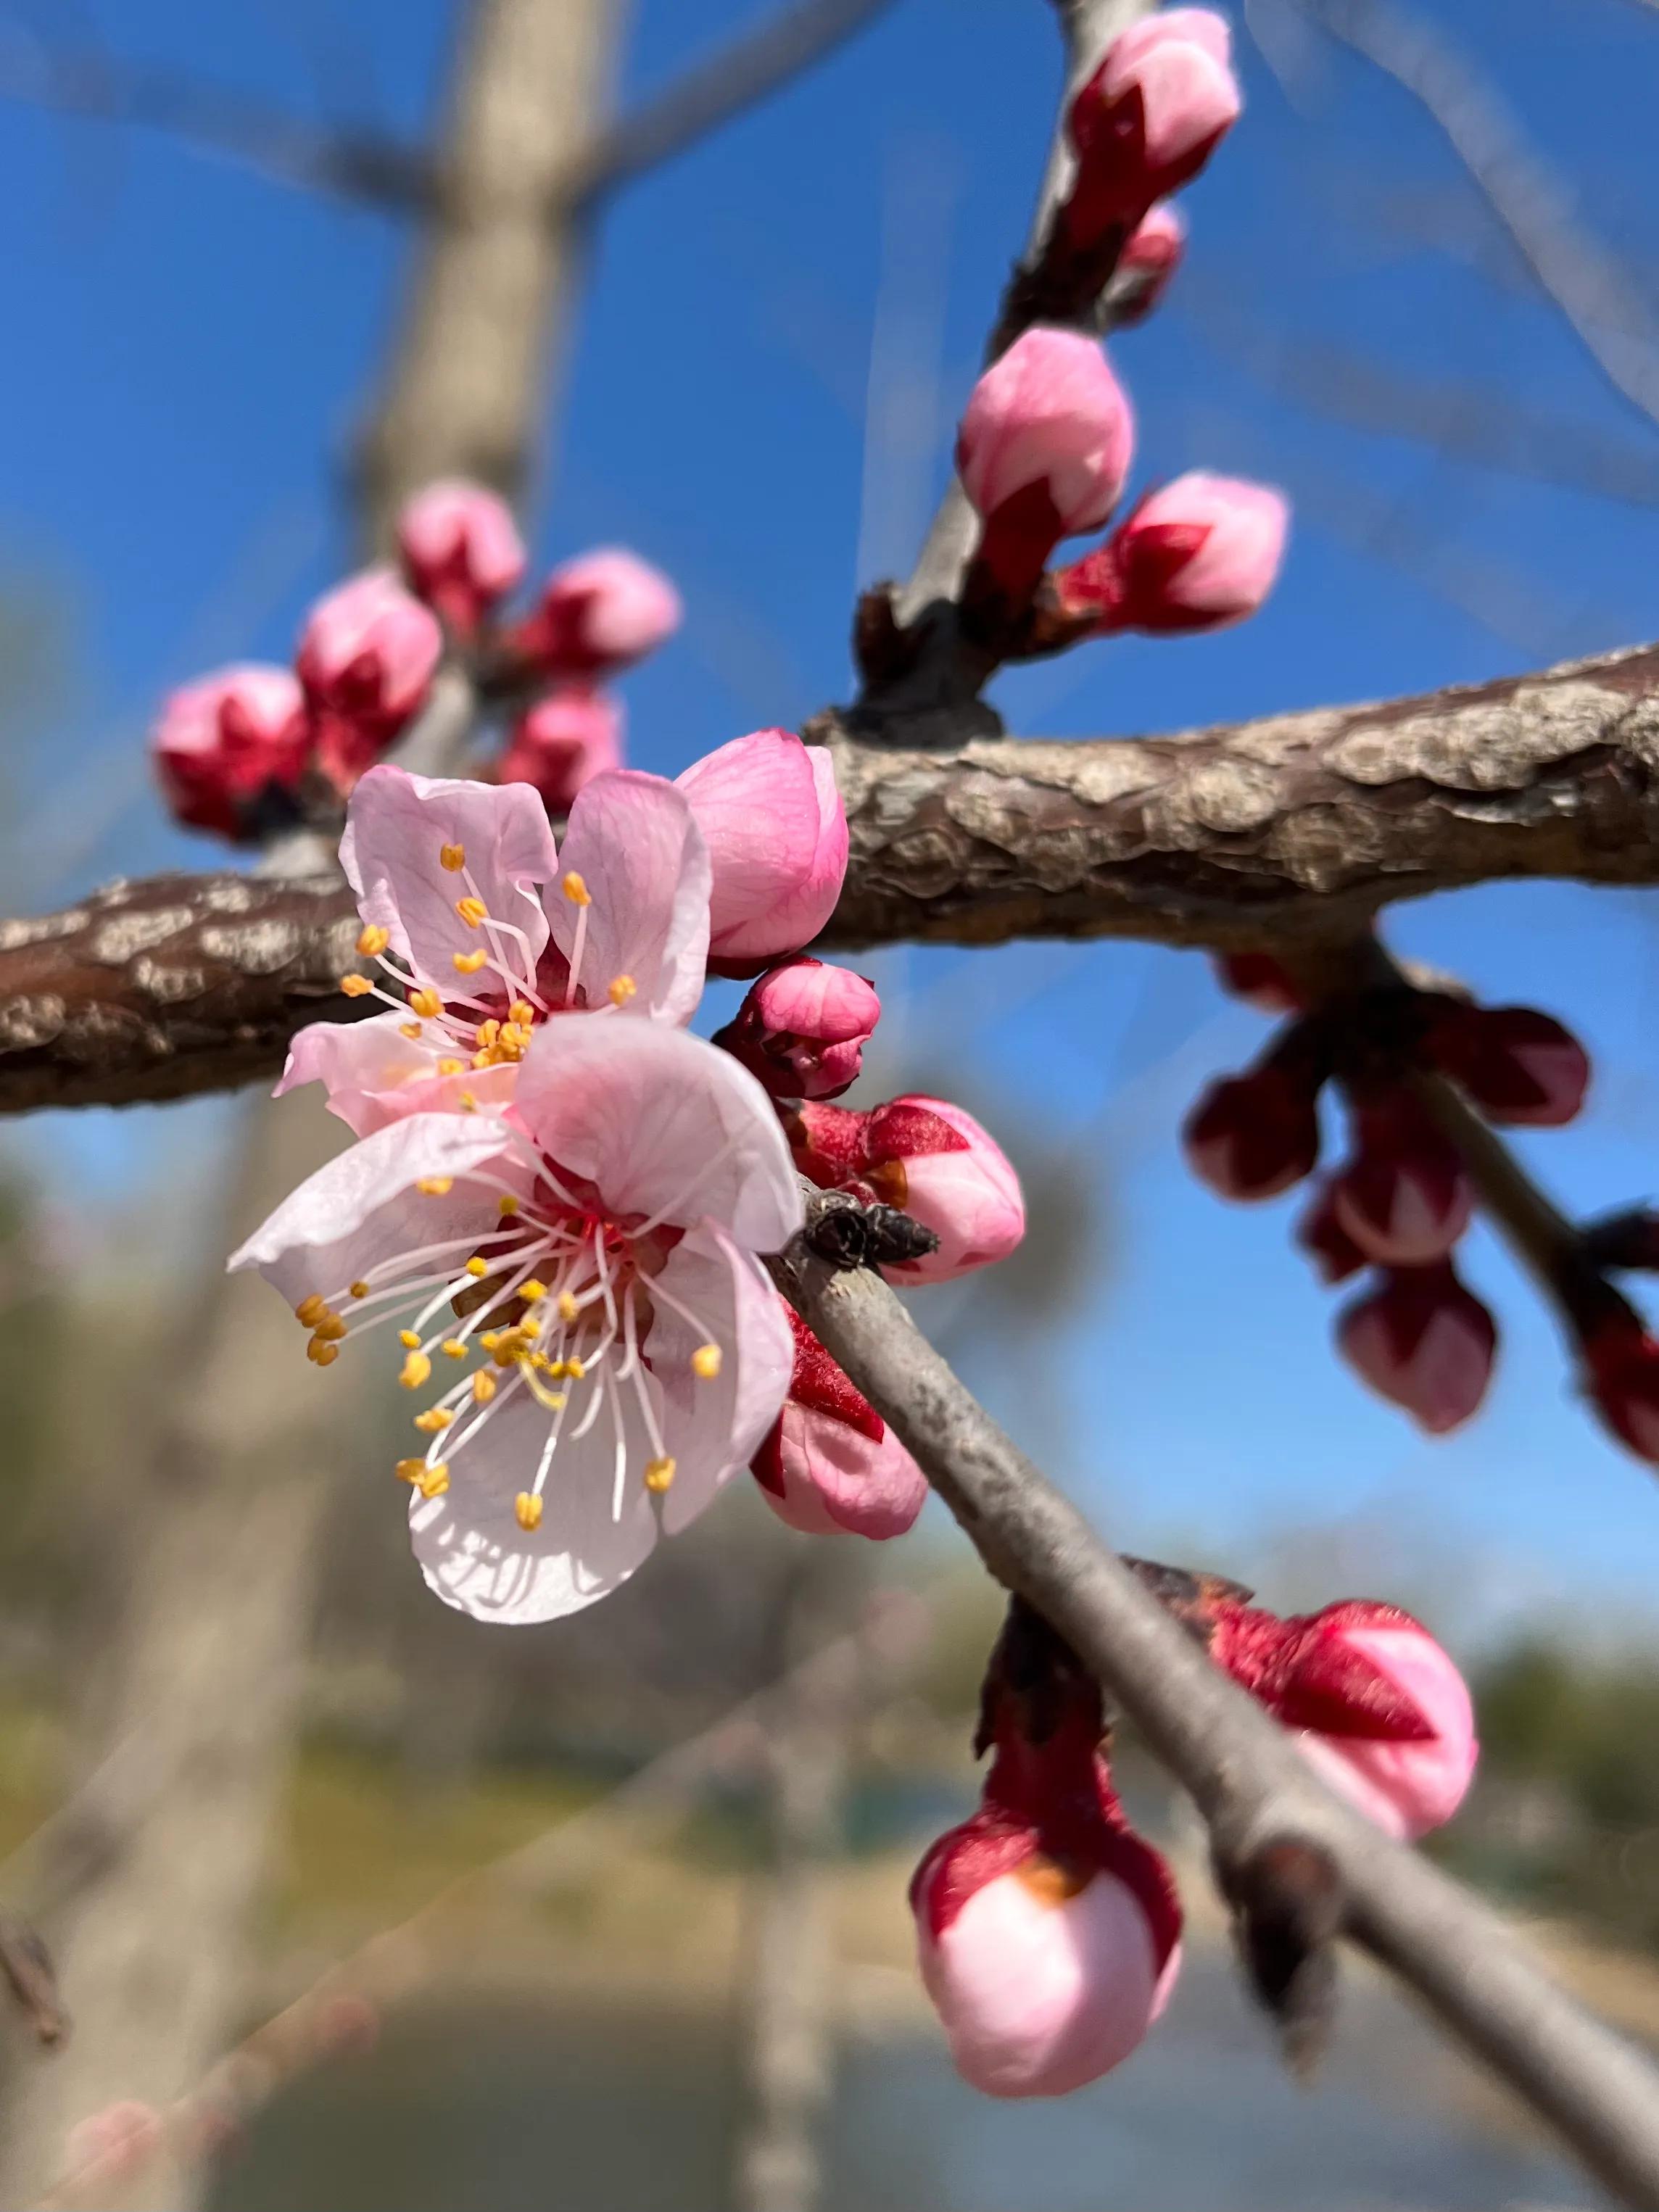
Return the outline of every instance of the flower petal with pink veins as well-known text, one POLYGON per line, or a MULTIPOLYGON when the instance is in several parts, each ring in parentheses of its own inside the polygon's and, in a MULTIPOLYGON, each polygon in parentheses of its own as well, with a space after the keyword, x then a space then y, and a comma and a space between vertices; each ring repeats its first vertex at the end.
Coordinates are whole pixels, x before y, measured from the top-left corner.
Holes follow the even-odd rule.
POLYGON ((537 1144, 567 1171, 595 1185, 611 1212, 688 1226, 709 1215, 742 1244, 761 1252, 776 1252, 802 1223, 801 1198, 788 1148, 770 1103, 757 1080, 726 1054, 700 1038, 657 1023, 578 1018, 552 1022, 538 1030, 519 1068, 515 1113, 537 1144))
POLYGON ((515 1137, 495 1118, 434 1113, 404 1118, 353 1145, 301 1183, 229 1259, 229 1271, 254 1266, 295 1305, 314 1291, 327 1296, 337 1286, 360 1278, 379 1262, 419 1245, 477 1230, 480 1214, 480 1193, 462 1180, 477 1169, 519 1190, 532 1181, 515 1137), (453 1193, 434 1198, 415 1190, 418 1179, 455 1178, 453 1193))
POLYGON ((678 1463, 673 1482, 663 1502, 664 1528, 676 1534, 706 1508, 727 1480, 745 1467, 782 1407, 793 1365, 793 1334, 772 1280, 753 1258, 738 1249, 716 1223, 707 1220, 689 1230, 647 1288, 654 1315, 645 1348, 650 1366, 662 1389, 678 1463), (719 1375, 704 1380, 692 1368, 692 1354, 711 1342, 721 1353, 719 1375), (672 1298, 698 1318, 677 1310, 672 1298))
POLYGON ((568 961, 573 957, 579 915, 586 913, 580 981, 590 1006, 603 1006, 612 980, 626 976, 636 988, 625 1010, 675 1024, 689 1022, 702 992, 709 941, 710 861, 707 846, 687 799, 667 780, 633 770, 612 770, 597 775, 580 790, 573 804, 558 866, 581 876, 592 902, 584 910, 556 895, 551 900, 553 939, 568 961))
POLYGON ((532 967, 546 945, 549 929, 539 892, 555 879, 558 866, 553 836, 540 797, 525 784, 489 786, 469 781, 424 778, 387 764, 369 769, 353 791, 339 854, 365 922, 386 927, 392 949, 449 997, 458 994, 453 956, 489 948, 518 976, 526 973, 517 939, 468 925, 457 912, 457 902, 470 891, 463 874, 443 867, 439 855, 445 846, 461 847, 472 885, 492 916, 525 933, 532 967))
POLYGON ((443 1052, 426 1037, 407 1038, 400 1016, 392 1012, 360 1022, 312 1024, 295 1035, 275 1097, 315 1079, 326 1085, 328 1108, 362 1138, 410 1115, 463 1110, 464 1094, 478 1109, 502 1109, 512 1102, 516 1068, 511 1062, 445 1077, 436 1073, 443 1052))
POLYGON ((830 752, 781 729, 758 731, 730 741, 682 773, 676 784, 690 800, 710 850, 713 869, 710 945, 714 957, 736 962, 770 960, 801 949, 824 926, 838 901, 848 860, 848 830, 830 752))
POLYGON ((515 1498, 532 1488, 546 1446, 550 1419, 520 1380, 505 1386, 477 1447, 453 1455, 448 1492, 429 1501, 413 1492, 409 1508, 411 1543, 428 1585, 447 1603, 482 1621, 518 1626, 560 1618, 593 1604, 629 1578, 654 1547, 659 1528, 651 1495, 638 1480, 638 1470, 653 1449, 632 1389, 616 1393, 622 1442, 632 1474, 623 1485, 619 1512, 615 1474, 619 1435, 611 1421, 601 1419, 584 1436, 563 1435, 543 1496, 543 1519, 533 1531, 524 1530, 515 1515, 515 1498))

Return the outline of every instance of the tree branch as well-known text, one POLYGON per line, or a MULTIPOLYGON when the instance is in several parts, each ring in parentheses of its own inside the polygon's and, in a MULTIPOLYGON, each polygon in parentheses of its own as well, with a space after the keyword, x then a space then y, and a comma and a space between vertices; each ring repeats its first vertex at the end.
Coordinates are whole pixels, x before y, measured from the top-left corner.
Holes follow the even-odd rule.
POLYGON ((872 1273, 836 1273, 799 1243, 775 1271, 791 1302, 915 1456, 994 1575, 1038 1609, 1121 1706, 1196 1802, 1207 1822, 1223 1888, 1237 1898, 1283 1845, 1310 1845, 1338 1877, 1341 1923, 1352 1939, 1389 1966, 1470 2049, 1555 2127, 1591 2171, 1628 2206, 1659 2208, 1659 2079, 1635 2051, 1553 1985, 1498 1916, 1427 1863, 1340 1804, 1315 1779, 1278 1727, 1208 1662, 1162 1605, 999 1429, 918 1332, 890 1289, 872 1273))
MULTIPOLYGON (((824 714, 807 733, 831 745, 852 830, 852 858, 842 899, 819 945, 836 951, 908 940, 981 945, 1024 937, 1123 937, 1213 949, 1318 945, 1350 938, 1389 902, 1507 878, 1557 878, 1625 885, 1659 884, 1659 647, 1646 647, 1522 677, 1408 699, 1289 714, 1162 737, 1066 741, 988 739, 909 750, 862 741, 856 715, 824 714)), ((0 923, 0 1111, 172 1098, 254 1081, 275 1073, 295 1027, 362 1011, 334 988, 356 956, 353 902, 337 880, 280 880, 223 872, 116 884, 53 916, 0 923)))

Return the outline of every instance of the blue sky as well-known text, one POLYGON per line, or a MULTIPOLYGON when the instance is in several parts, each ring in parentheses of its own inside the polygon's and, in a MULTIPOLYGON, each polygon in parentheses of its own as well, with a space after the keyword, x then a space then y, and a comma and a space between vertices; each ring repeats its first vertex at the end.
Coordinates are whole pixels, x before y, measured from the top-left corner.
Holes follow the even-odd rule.
MULTIPOLYGON (((744 727, 797 720, 848 688, 845 638, 854 584, 906 561, 946 470, 950 434, 1001 274, 1022 234, 1058 76, 1049 10, 1037 0, 896 0, 885 18, 807 81, 625 195, 607 215, 575 323, 535 526, 540 555, 623 539, 672 570, 689 602, 684 634, 628 684, 635 761, 669 771, 744 727)), ((1285 482, 1299 519, 1283 587, 1255 623, 1212 640, 1099 647, 1006 679, 996 693, 1014 729, 1071 735, 1154 729, 1480 677, 1652 635, 1658 511, 1526 483, 1317 418, 1273 393, 1229 336, 1335 345, 1596 429, 1652 464, 1656 431, 1608 391, 1572 333, 1521 283, 1443 147, 1404 96, 1339 52, 1276 46, 1283 84, 1238 26, 1249 107, 1233 141, 1188 199, 1194 248, 1169 307, 1114 349, 1141 421, 1139 482, 1202 465, 1285 482)), ((146 714, 167 685, 228 656, 285 653, 303 606, 349 558, 343 472, 398 301, 405 246, 398 228, 165 143, 6 107, 0 116, 0 247, 9 341, 1 357, 0 594, 47 609, 67 633, 58 690, 16 731, 3 764, 9 908, 52 904, 100 873, 211 860, 149 802, 139 748, 146 714)), ((1197 957, 1106 945, 882 956, 897 1072, 953 1054, 1014 1132, 1079 1143, 1109 1203, 1111 1261, 1065 1328, 1054 1465, 1128 1542, 1188 1540, 1219 1565, 1266 1557, 1289 1528, 1370 1530, 1415 1588, 1451 1558, 1480 1618, 1552 1593, 1619 1620, 1638 1613, 1659 1571, 1656 1478, 1606 1445, 1575 1408, 1547 1321, 1487 1239, 1471 1244, 1469 1271, 1502 1314, 1504 1364, 1486 1417, 1434 1445, 1364 1394, 1328 1353, 1328 1303, 1287 1245, 1289 1206, 1228 1210, 1184 1176, 1173 1128, 1194 1085, 1255 1051, 1261 1024, 1220 1000, 1197 957)), ((1572 1019, 1595 1051, 1601 1079, 1584 1123, 1528 1147, 1553 1187, 1586 1210, 1659 1190, 1658 911, 1646 897, 1529 886, 1401 910, 1395 945, 1572 1019)), ((452 21, 451 0, 261 0, 210 12, 187 0, 9 0, 3 39, 82 37, 318 116, 426 128, 452 21)), ((1436 20, 1488 66, 1540 151, 1576 184, 1582 218, 1651 274, 1659 18, 1628 0, 1437 0, 1436 20)), ((54 1188, 117 1204, 179 1172, 223 1115, 222 1111, 46 1117, 15 1138, 54 1188)), ((637 94, 764 10, 758 0, 637 0, 623 80, 637 94)), ((1017 1429, 1036 1419, 1006 1376, 991 1389, 1017 1429)))

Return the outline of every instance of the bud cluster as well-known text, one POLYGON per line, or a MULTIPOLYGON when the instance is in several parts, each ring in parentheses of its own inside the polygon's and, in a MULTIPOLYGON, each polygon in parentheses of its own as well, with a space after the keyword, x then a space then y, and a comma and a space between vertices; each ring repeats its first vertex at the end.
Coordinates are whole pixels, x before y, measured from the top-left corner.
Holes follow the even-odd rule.
POLYGON ((529 782, 560 815, 593 775, 623 762, 623 708, 606 682, 671 635, 679 619, 679 599, 666 580, 629 552, 594 551, 553 572, 528 615, 513 625, 501 621, 501 603, 523 580, 527 558, 509 507, 479 485, 453 480, 431 484, 406 504, 397 530, 400 568, 371 567, 325 594, 305 618, 292 666, 235 665, 185 685, 166 700, 151 735, 152 757, 163 794, 177 821, 238 842, 261 842, 283 828, 333 810, 423 708, 446 650, 466 665, 483 698, 507 709, 511 726, 493 773, 498 781, 529 782))

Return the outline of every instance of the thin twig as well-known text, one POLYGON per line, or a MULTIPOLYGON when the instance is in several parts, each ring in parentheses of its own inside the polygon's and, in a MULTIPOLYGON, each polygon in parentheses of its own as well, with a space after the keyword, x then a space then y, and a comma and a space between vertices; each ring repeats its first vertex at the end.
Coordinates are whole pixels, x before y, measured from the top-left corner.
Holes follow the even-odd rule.
POLYGON ((837 1361, 915 1455, 994 1575, 1044 1615, 1133 1720, 1204 1814, 1224 1885, 1235 1895, 1285 1843, 1308 1844, 1336 1872, 1346 1934, 1390 1967, 1459 2039, 1540 2113, 1621 2202, 1650 2212, 1659 2207, 1659 2077, 1644 2057, 1554 1986, 1497 1914, 1340 1803, 1316 1781, 1280 1730, 1206 1660, 1152 1595, 999 1428, 918 1332, 893 1292, 873 1273, 836 1273, 799 1246, 778 1268, 781 1285, 837 1361))

